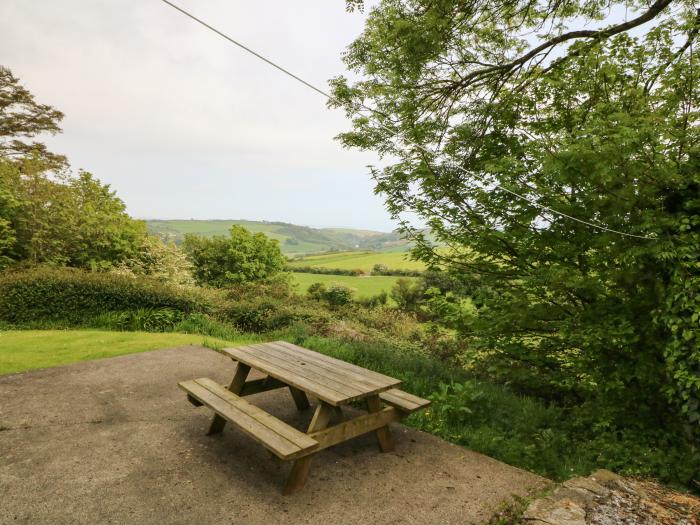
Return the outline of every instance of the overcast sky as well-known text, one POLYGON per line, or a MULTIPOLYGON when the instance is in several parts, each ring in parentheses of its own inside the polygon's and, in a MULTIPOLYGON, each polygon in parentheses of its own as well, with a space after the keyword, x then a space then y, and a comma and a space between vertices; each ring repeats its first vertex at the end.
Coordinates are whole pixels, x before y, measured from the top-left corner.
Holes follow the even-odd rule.
MULTIPOLYGON (((315 226, 343 226, 390 231, 393 227, 380 197, 375 196, 366 165, 379 163, 375 155, 344 150, 332 137, 349 126, 341 112, 327 109, 323 98, 193 22, 158 0, 1 0, 0 5, 0 63, 10 68, 41 102, 51 104, 65 113, 62 135, 46 140, 54 151, 68 155, 73 167, 90 171, 117 191, 132 215, 141 218, 237 218, 284 221, 315 226)), ((328 79, 344 72, 340 53, 363 30, 364 14, 346 12, 344 0, 321 0, 252 2, 240 0, 175 0, 179 5, 319 86, 326 87, 328 79)))

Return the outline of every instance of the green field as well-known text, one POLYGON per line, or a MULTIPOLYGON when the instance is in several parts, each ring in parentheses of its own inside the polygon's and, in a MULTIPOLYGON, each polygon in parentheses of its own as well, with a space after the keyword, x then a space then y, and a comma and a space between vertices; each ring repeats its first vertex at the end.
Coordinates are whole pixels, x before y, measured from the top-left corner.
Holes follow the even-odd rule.
POLYGON ((375 264, 383 264, 392 269, 419 270, 425 270, 425 266, 422 262, 410 260, 407 252, 337 252, 324 254, 307 256, 303 258, 290 263, 291 267, 302 267, 307 266, 316 267, 346 269, 360 269, 369 273, 375 264))
POLYGON ((302 294, 306 293, 309 286, 314 283, 319 282, 323 283, 327 285, 335 283, 344 285, 356 290, 356 297, 368 297, 380 294, 383 291, 389 292, 399 277, 389 276, 370 276, 362 277, 338 275, 313 274, 309 273, 293 273, 293 282, 298 285, 297 292, 302 294))
POLYGON ((243 337, 235 341, 224 341, 193 334, 169 333, 115 332, 96 330, 30 330, 26 331, 0 331, 0 375, 68 364, 75 362, 116 356, 170 347, 189 345, 201 345, 205 342, 212 346, 222 346, 233 343, 248 343, 254 339, 250 337, 243 337))

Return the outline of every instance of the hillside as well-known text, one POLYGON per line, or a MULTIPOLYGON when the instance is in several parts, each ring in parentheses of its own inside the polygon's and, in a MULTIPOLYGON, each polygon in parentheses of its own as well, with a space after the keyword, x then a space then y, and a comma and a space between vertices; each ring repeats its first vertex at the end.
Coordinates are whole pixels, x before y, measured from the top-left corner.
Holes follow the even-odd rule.
POLYGON ((226 235, 230 227, 235 224, 240 225, 253 232, 261 232, 279 241, 282 251, 288 255, 298 255, 339 250, 404 251, 408 249, 408 242, 401 239, 397 233, 391 233, 345 228, 314 228, 279 222, 236 220, 146 220, 149 232, 167 241, 181 242, 186 234, 195 234, 205 236, 226 235))

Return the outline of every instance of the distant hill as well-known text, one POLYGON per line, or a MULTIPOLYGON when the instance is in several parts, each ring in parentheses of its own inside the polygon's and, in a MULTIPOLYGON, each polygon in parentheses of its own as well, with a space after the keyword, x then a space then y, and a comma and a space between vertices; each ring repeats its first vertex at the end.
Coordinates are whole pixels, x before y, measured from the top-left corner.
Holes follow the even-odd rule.
POLYGON ((216 235, 226 235, 233 224, 240 225, 253 232, 261 232, 273 239, 277 239, 283 252, 288 255, 299 255, 331 251, 363 250, 378 251, 406 251, 409 247, 409 243, 401 238, 397 233, 391 233, 345 228, 314 228, 279 222, 236 220, 146 220, 148 231, 166 241, 182 242, 186 234, 194 234, 209 237, 216 235))

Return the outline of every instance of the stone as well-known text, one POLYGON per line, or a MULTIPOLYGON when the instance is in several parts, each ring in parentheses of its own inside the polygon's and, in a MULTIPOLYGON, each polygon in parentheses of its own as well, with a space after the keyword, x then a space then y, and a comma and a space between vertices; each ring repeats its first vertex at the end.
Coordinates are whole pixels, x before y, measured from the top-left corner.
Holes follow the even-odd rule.
POLYGON ((550 496, 533 502, 524 513, 523 517, 529 524, 540 522, 544 522, 550 525, 586 525, 585 517, 587 513, 579 504, 572 500, 564 498, 562 499, 550 496))
POLYGON ((594 475, 589 478, 581 477, 573 478, 563 483, 563 486, 573 490, 582 490, 597 496, 606 497, 611 491, 599 483, 595 481, 594 475))
POLYGON ((610 481, 614 481, 623 479, 622 477, 608 470, 604 469, 599 469, 590 476, 591 479, 600 483, 604 483, 610 481))

